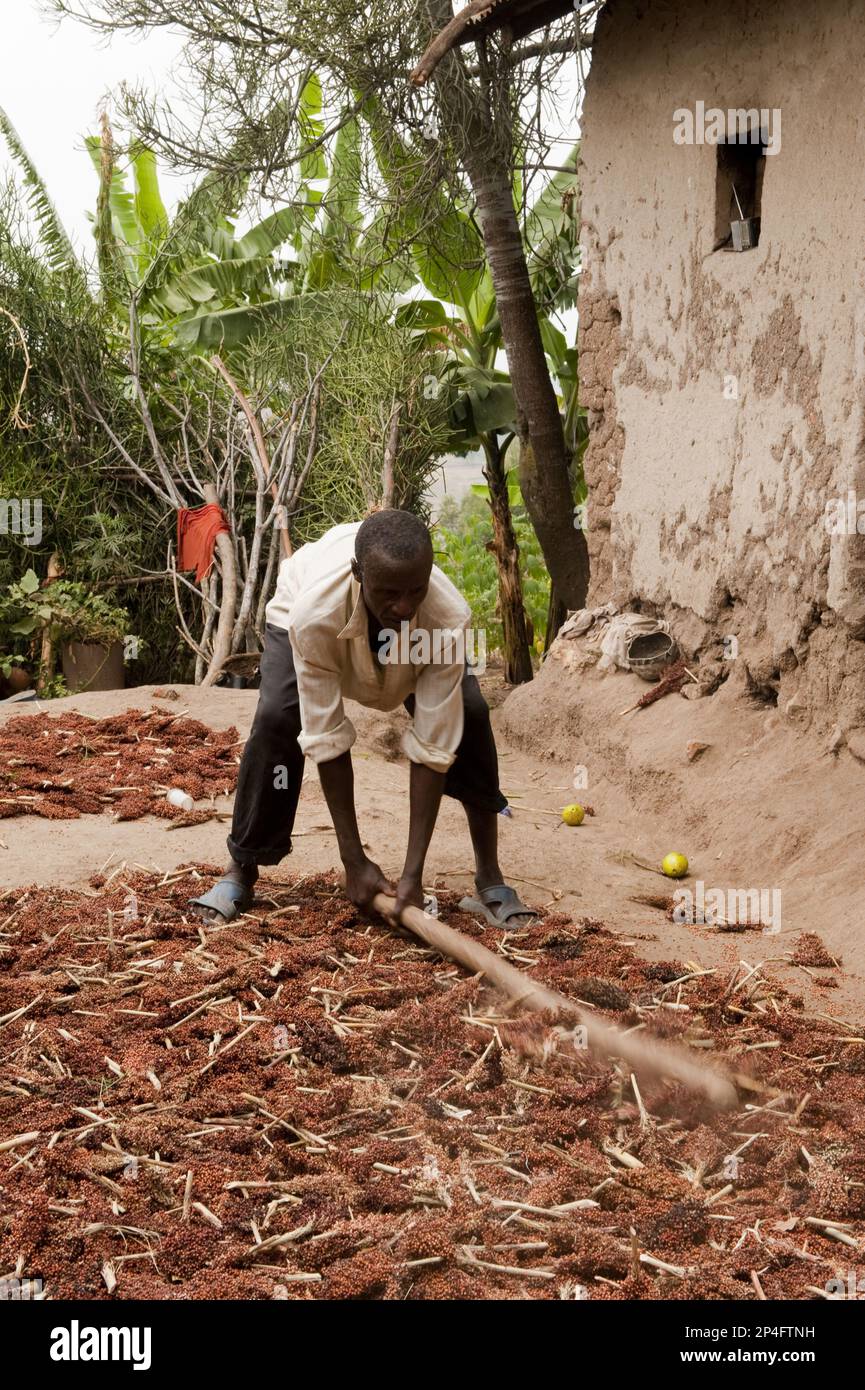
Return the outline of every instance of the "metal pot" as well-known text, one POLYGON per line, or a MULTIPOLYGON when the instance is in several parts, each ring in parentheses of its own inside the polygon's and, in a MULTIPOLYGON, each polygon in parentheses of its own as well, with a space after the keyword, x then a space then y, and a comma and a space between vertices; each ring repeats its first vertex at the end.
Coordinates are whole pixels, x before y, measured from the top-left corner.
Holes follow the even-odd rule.
POLYGON ((627 650, 629 668, 646 681, 655 682, 660 678, 664 671, 677 657, 678 649, 674 639, 668 634, 661 631, 635 636, 629 644, 627 650))
POLYGON ((90 691, 123 689, 125 685, 125 674, 123 656, 123 644, 120 640, 107 647, 101 644, 73 642, 62 643, 62 667, 64 678, 71 693, 90 691))

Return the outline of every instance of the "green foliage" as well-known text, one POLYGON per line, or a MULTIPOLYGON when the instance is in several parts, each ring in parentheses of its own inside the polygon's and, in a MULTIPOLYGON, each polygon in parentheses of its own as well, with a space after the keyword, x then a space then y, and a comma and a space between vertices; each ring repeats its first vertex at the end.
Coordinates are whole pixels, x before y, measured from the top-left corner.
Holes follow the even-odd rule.
MULTIPOLYGON (((128 630, 129 619, 126 610, 116 607, 83 583, 57 579, 42 589, 36 572, 31 568, 18 580, 8 585, 0 595, 0 674, 8 679, 14 667, 26 667, 35 672, 38 665, 42 637, 46 630, 53 643, 72 641, 108 646, 121 639, 128 630)), ((48 699, 66 695, 68 691, 62 675, 58 674, 40 682, 40 697, 48 699)))
MULTIPOLYGON (((458 504, 451 498, 446 498, 433 533, 436 562, 461 592, 471 607, 474 625, 485 630, 488 653, 501 648, 503 640, 501 622, 497 614, 498 586, 495 558, 484 546, 493 535, 488 503, 474 489, 458 504)), ((525 609, 533 623, 536 639, 543 634, 548 610, 550 582, 538 541, 525 507, 513 504, 518 492, 512 492, 513 520, 520 553, 520 568, 525 609)), ((519 486, 514 479, 509 478, 509 492, 519 486)))
POLYGON ((70 694, 64 675, 58 672, 48 679, 42 679, 39 686, 39 697, 43 700, 61 698, 70 694))
POLYGON ((542 313, 573 306, 576 302, 579 255, 580 203, 575 170, 579 161, 580 147, 579 142, 572 146, 563 159, 563 168, 555 172, 526 215, 523 233, 530 277, 536 300, 542 313))
MULTIPOLYGON (((0 550, 0 592, 30 567, 45 575, 50 555, 56 550, 67 573, 83 582, 104 581, 164 568, 168 517, 147 489, 135 482, 89 410, 81 389, 81 379, 108 412, 113 428, 135 458, 147 458, 145 432, 127 391, 124 365, 107 306, 97 301, 77 271, 53 269, 39 232, 25 216, 13 189, 0 189, 0 302, 18 319, 26 334, 32 367, 20 413, 27 427, 19 428, 9 413, 20 388, 24 365, 20 341, 8 321, 0 317, 0 473, 5 497, 41 498, 43 535, 39 545, 25 545, 21 538, 9 534, 0 550)), ((170 587, 156 582, 130 590, 130 631, 148 634, 149 648, 135 669, 138 679, 189 678, 190 653, 177 634, 170 587)), ((177 363, 165 366, 166 383, 177 363)))
POLYGON ((126 610, 115 606, 81 582, 57 579, 42 588, 35 572, 30 568, 19 581, 8 586, 0 601, 0 623, 12 637, 29 638, 47 628, 53 640, 77 641, 108 646, 121 639, 128 630, 129 617, 126 610))
MULTIPOLYGON (((442 402, 423 393, 423 379, 429 372, 428 348, 397 323, 378 293, 358 288, 358 127, 349 121, 341 131, 319 227, 311 225, 322 194, 308 187, 303 201, 280 209, 238 238, 227 215, 233 193, 207 176, 167 226, 152 157, 139 145, 132 153, 135 195, 130 194, 108 131, 89 148, 101 182, 99 232, 114 248, 99 260, 107 275, 96 294, 78 273, 55 270, 45 254, 43 236, 35 244, 13 198, 0 203, 0 299, 25 327, 33 365, 25 400, 30 429, 16 429, 9 412, 24 370, 19 343, 7 322, 0 320, 0 456, 7 495, 43 499, 43 542, 25 552, 15 537, 0 556, 0 586, 17 578, 24 553, 42 574, 54 549, 77 581, 121 579, 163 570, 174 519, 143 483, 140 470, 156 477, 152 451, 129 369, 130 304, 137 304, 136 346, 144 394, 164 458, 180 461, 192 453, 192 469, 207 480, 224 465, 224 429, 216 422, 234 409, 202 353, 220 350, 256 407, 272 411, 275 440, 283 433, 290 405, 329 356, 319 423, 319 449, 292 527, 296 543, 315 537, 333 523, 356 518, 380 497, 382 458, 393 406, 401 402, 395 501, 423 512, 424 491, 446 442, 442 402), (284 259, 279 249, 287 245, 297 259, 284 259)), ((148 634, 147 657, 135 669, 137 678, 190 678, 190 650, 178 640, 170 585, 150 583, 130 588, 130 630, 148 634)), ((234 514, 241 526, 252 520, 252 476, 240 471, 234 514)), ((317 119, 314 85, 306 94, 310 134, 317 119)), ((196 505, 196 492, 183 481, 184 503, 196 505)), ((316 175, 327 172, 325 151, 315 162, 316 175)))
POLYGON ((438 299, 460 305, 464 310, 477 295, 486 272, 483 242, 467 206, 448 196, 437 177, 430 177, 429 162, 423 150, 407 143, 396 133, 378 98, 368 94, 362 109, 362 116, 370 137, 379 171, 386 184, 392 208, 385 238, 385 249, 396 256, 410 248, 415 270, 425 288, 438 299))
MULTIPOLYGON (((225 467, 219 420, 225 399, 203 355, 220 351, 258 409, 270 407, 277 439, 291 404, 328 356, 317 455, 291 528, 298 543, 363 512, 380 496, 382 458, 394 404, 401 403, 394 501, 423 513, 425 490, 439 454, 514 429, 515 408, 508 376, 497 367, 502 339, 482 240, 463 194, 444 190, 437 165, 418 136, 398 137, 371 97, 358 121, 344 104, 336 140, 320 144, 332 105, 310 67, 284 138, 306 144, 289 201, 239 238, 234 224, 250 186, 249 178, 209 173, 169 220, 160 194, 155 156, 141 142, 117 149, 109 128, 86 143, 100 183, 94 227, 100 275, 98 284, 74 255, 45 188, 13 129, 0 113, 0 128, 22 171, 38 242, 35 246, 0 206, 0 299, 23 324, 34 365, 24 404, 30 430, 16 428, 8 413, 21 379, 21 352, 9 327, 0 322, 0 451, 6 495, 43 498, 44 538, 26 556, 43 574, 50 551, 57 550, 77 582, 118 579, 163 569, 174 517, 142 483, 141 470, 154 478, 153 452, 140 408, 145 400, 164 459, 191 460, 185 502, 199 500, 192 474, 211 480, 225 467), (433 298, 405 303, 394 318, 395 292, 417 291, 420 282, 433 298), (130 375, 130 349, 140 365, 140 391, 130 375), (370 201, 369 169, 380 185, 370 201)), ((572 174, 554 178, 526 220, 526 247, 539 306, 548 311, 567 300, 574 272, 572 174)), ((169 587, 149 583, 132 589, 126 630, 145 631, 158 668, 135 667, 138 677, 189 674, 189 651, 178 642, 169 587)), ((475 497, 456 518, 448 545, 465 550, 466 584, 486 626, 497 633, 495 562, 477 536, 490 530, 484 502, 475 497)), ((543 344, 556 373, 575 451, 584 422, 576 402, 576 355, 548 317, 542 317, 543 344)), ((533 532, 515 495, 527 608, 540 629, 546 611, 546 578, 533 532)), ((21 544, 12 538, 0 559, 0 586, 15 579, 23 566, 21 544)), ((242 478, 234 515, 249 521, 251 501, 242 478)))
POLYGON ((8 679, 14 667, 26 665, 26 660, 24 656, 19 654, 13 654, 0 651, 0 674, 8 679))
POLYGON ((394 504, 424 514, 425 494, 438 468, 437 460, 447 448, 448 431, 443 397, 425 395, 422 385, 429 371, 428 355, 422 344, 376 309, 374 300, 346 291, 338 295, 301 295, 292 335, 265 335, 248 345, 242 356, 246 380, 262 386, 277 379, 288 399, 301 389, 309 371, 331 353, 325 380, 326 409, 322 411, 316 461, 304 487, 302 512, 291 524, 296 544, 320 536, 329 526, 357 519, 380 500, 383 455, 395 402, 402 402, 394 477, 394 504))
POLYGON ((5 111, 0 106, 0 129, 14 158, 22 169, 29 206, 39 230, 42 241, 52 269, 78 272, 78 261, 73 247, 54 206, 45 184, 31 160, 16 130, 5 111))
MULTIPOLYGON (((506 475, 506 486, 509 506, 513 512, 516 508, 524 507, 524 503, 520 483, 515 468, 506 475)), ((485 498, 488 502, 490 499, 490 490, 488 484, 472 484, 470 488, 471 494, 485 498)))

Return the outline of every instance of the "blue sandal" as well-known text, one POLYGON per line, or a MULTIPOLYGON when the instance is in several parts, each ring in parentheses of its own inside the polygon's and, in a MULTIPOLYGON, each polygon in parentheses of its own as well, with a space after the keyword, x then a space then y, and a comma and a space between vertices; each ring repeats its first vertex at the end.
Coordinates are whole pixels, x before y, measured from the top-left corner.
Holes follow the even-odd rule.
POLYGON ((226 922, 230 922, 251 905, 254 899, 254 889, 229 877, 222 877, 209 892, 198 898, 190 900, 190 905, 205 908, 218 913, 226 922))
POLYGON ((491 926, 505 926, 512 917, 521 916, 536 918, 539 914, 522 902, 514 889, 506 884, 490 885, 479 892, 478 897, 465 897, 458 904, 460 910, 482 915, 491 926))

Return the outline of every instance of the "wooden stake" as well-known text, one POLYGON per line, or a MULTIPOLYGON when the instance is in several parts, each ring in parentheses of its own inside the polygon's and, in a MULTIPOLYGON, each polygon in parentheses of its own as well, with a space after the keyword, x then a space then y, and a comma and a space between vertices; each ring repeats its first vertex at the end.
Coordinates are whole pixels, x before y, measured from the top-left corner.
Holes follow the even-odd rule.
MULTIPOLYGON (((711 1069, 684 1050, 656 1040, 643 1033, 632 1035, 625 1034, 585 1007, 539 984, 491 951, 416 907, 408 906, 402 912, 400 922, 428 945, 467 968, 473 974, 481 973, 517 1004, 533 1010, 568 1016, 586 1029, 588 1048, 596 1053, 623 1058, 637 1074, 675 1079, 719 1108, 731 1107, 736 1103, 736 1091, 727 1077, 711 1069)), ((393 921, 395 899, 384 894, 376 894, 371 906, 386 919, 393 921)))

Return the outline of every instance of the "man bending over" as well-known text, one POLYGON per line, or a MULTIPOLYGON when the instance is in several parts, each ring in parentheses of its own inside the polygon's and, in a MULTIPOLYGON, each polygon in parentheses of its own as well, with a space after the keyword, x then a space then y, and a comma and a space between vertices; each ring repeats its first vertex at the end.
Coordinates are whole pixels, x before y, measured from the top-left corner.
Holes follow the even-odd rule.
POLYGON ((407 905, 423 906, 422 880, 425 861, 443 793, 462 802, 475 855, 477 895, 460 903, 495 924, 525 921, 533 914, 505 882, 497 858, 498 815, 507 803, 499 788, 497 755, 486 702, 465 660, 463 639, 471 611, 457 589, 435 564, 428 528, 410 512, 384 509, 363 522, 336 526, 282 562, 275 595, 267 607, 259 702, 239 772, 226 873, 210 892, 193 901, 207 920, 230 920, 252 904, 259 866, 275 864, 289 853, 306 756, 316 763, 337 839, 350 901, 367 910, 377 892, 396 896, 396 916, 407 905), (364 851, 356 817, 351 749, 357 735, 343 708, 344 697, 383 711, 403 704, 414 720, 402 743, 411 764, 409 835, 404 865, 396 889, 364 851))

